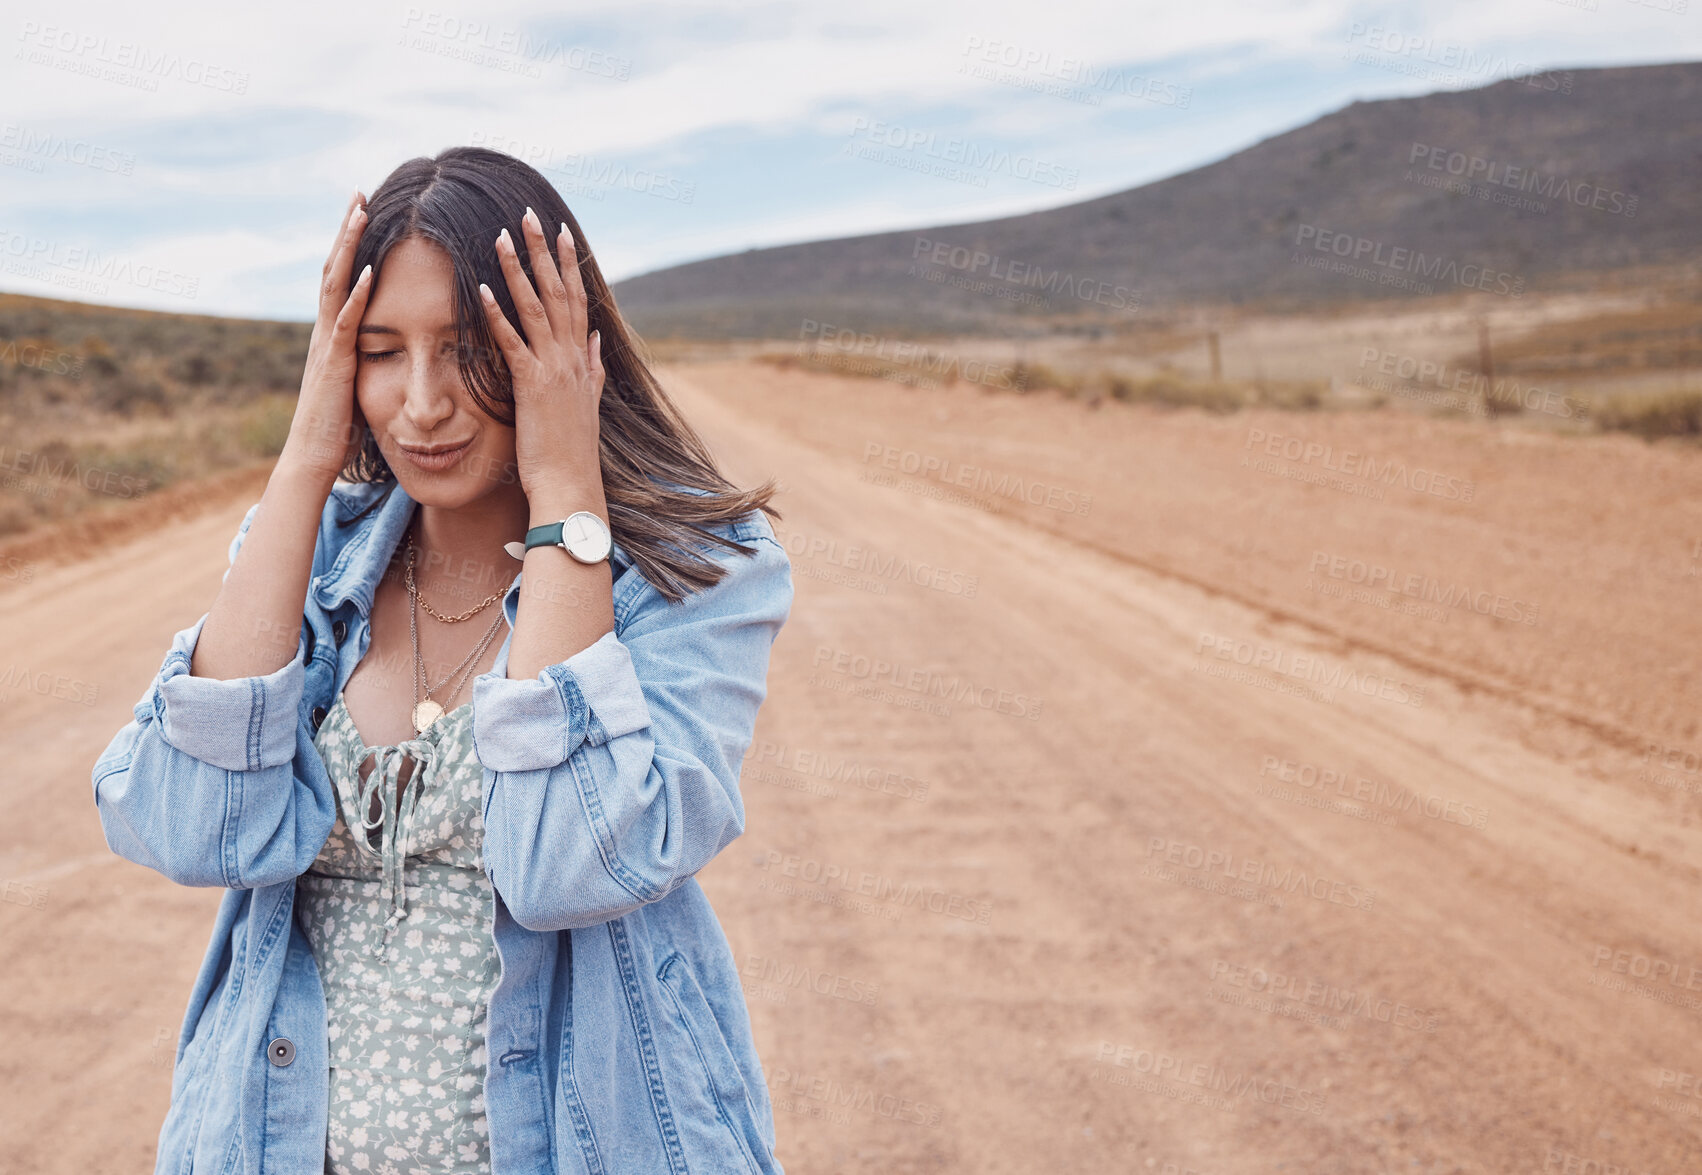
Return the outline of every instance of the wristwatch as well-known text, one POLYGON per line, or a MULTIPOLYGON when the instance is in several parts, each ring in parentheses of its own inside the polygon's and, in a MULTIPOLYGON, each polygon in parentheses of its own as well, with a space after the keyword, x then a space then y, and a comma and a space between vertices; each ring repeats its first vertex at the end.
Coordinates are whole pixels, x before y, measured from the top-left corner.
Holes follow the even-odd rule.
POLYGON ((535 547, 549 545, 561 546, 575 560, 584 564, 595 564, 606 559, 611 551, 612 538, 608 527, 598 515, 587 511, 578 511, 561 521, 533 527, 528 530, 524 542, 507 542, 504 549, 515 559, 523 560, 526 552, 535 547))

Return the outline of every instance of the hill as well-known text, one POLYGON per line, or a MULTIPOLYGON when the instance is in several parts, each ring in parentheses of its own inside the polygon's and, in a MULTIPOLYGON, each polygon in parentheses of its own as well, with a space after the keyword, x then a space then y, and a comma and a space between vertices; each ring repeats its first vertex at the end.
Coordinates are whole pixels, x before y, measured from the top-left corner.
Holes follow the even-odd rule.
POLYGON ((1690 262, 1702 237, 1694 208, 1702 128, 1702 62, 1655 66, 1576 70, 1411 98, 1358 102, 1204 167, 1112 195, 1027 215, 754 250, 639 275, 614 287, 623 310, 647 334, 689 337, 796 335, 806 317, 867 330, 1005 332, 1028 320, 1095 319, 1116 324, 1191 302, 1301 308, 1322 303, 1482 289, 1515 297, 1527 289, 1596 283, 1602 275, 1690 262))

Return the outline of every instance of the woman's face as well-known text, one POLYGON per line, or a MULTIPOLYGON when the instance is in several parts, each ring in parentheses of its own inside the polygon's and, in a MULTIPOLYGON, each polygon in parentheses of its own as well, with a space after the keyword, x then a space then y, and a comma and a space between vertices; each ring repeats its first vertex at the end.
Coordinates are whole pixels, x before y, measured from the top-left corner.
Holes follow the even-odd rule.
POLYGON ((517 484, 515 431, 480 411, 460 378, 457 359, 451 258, 441 246, 419 237, 399 241, 387 255, 358 332, 356 392, 358 405, 382 453, 409 497, 425 505, 454 509, 503 486, 517 484))

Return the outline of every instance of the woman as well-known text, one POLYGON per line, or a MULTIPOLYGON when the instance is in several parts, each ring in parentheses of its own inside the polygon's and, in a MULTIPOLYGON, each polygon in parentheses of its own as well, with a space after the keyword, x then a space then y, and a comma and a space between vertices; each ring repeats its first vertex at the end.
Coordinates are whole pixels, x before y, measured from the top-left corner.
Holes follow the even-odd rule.
POLYGON ((770 645, 791 609, 791 569, 766 517, 773 483, 742 493, 727 481, 646 368, 564 201, 535 169, 499 152, 461 147, 401 165, 366 203, 355 193, 326 266, 298 409, 275 470, 229 547, 230 566, 209 613, 177 636, 153 684, 93 769, 95 799, 109 847, 179 883, 227 889, 181 1030, 156 1172, 779 1172, 771 1108, 730 948, 694 875, 744 830, 738 770, 763 698, 770 645))

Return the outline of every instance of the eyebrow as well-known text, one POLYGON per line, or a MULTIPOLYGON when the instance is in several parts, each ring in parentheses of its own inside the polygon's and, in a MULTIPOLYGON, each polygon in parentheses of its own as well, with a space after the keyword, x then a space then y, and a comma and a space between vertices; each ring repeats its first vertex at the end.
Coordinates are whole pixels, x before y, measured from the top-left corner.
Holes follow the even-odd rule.
MULTIPOLYGON (((402 333, 396 328, 382 325, 364 324, 357 329, 357 335, 375 334, 388 335, 398 335, 402 333)), ((455 329, 455 322, 448 322, 437 327, 434 333, 441 334, 452 333, 455 329)))

